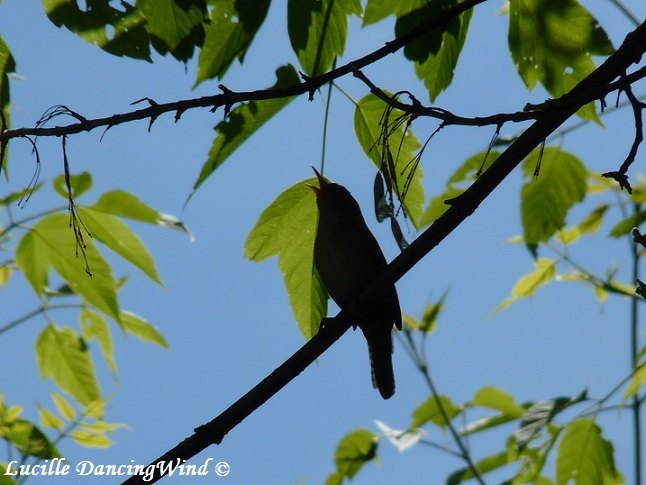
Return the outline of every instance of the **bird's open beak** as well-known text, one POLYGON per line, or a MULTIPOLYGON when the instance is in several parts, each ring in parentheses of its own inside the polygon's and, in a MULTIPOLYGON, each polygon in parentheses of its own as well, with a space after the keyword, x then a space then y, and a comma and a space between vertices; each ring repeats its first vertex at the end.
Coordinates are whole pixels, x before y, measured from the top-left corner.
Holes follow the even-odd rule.
POLYGON ((305 184, 314 191, 317 196, 319 195, 321 189, 323 189, 329 183, 320 173, 316 168, 312 166, 312 168, 314 171, 319 182, 319 187, 314 186, 309 184, 305 184))

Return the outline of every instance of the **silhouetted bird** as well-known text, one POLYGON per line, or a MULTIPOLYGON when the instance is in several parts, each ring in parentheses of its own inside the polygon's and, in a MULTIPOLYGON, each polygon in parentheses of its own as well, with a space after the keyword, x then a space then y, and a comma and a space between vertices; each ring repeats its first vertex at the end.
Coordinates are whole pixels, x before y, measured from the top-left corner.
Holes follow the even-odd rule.
POLYGON ((328 293, 334 300, 353 320, 353 324, 360 327, 367 341, 370 356, 373 386, 378 389, 384 400, 394 395, 395 383, 392 362, 393 343, 391 334, 393 325, 401 331, 402 317, 395 285, 391 284, 373 293, 368 300, 358 298, 372 280, 386 268, 387 262, 375 238, 367 227, 358 204, 347 189, 340 185, 329 182, 314 168, 320 187, 311 187, 316 194, 319 218, 314 248, 314 262, 328 293))

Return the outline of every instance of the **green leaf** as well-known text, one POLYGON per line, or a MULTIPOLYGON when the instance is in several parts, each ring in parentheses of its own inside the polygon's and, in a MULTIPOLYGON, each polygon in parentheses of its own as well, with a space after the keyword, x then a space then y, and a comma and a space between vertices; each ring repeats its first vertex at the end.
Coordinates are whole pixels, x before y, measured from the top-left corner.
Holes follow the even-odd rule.
MULTIPOLYGON (((465 42, 472 11, 471 8, 461 15, 450 20, 443 31, 436 29, 420 36, 404 48, 404 54, 406 58, 415 62, 415 70, 419 79, 423 80, 428 90, 432 101, 451 84, 458 59, 465 42)), ((407 33, 429 18, 437 17, 441 11, 457 4, 457 0, 443 0, 430 2, 419 0, 411 5, 412 10, 403 13, 400 9, 395 28, 396 36, 399 37, 407 33)))
POLYGON ((564 246, 574 244, 580 238, 582 234, 578 226, 570 228, 564 227, 557 231, 554 237, 558 242, 564 246))
POLYGON ((8 283, 14 271, 15 270, 11 267, 7 265, 8 266, 0 266, 0 286, 6 286, 8 283))
POLYGON ((184 224, 172 215, 161 213, 152 208, 144 203, 135 196, 123 190, 106 191, 93 206, 89 206, 94 210, 146 223, 155 224, 164 227, 178 229, 189 234, 190 233, 184 224))
POLYGON ((51 392, 51 397, 60 415, 67 420, 71 421, 75 419, 77 415, 76 411, 72 405, 61 395, 55 392, 51 392))
POLYGON ((630 216, 618 222, 612 229, 609 235, 614 238, 618 238, 624 236, 632 231, 633 228, 641 226, 646 220, 646 210, 641 210, 630 216))
POLYGON ((311 178, 295 184, 279 195, 261 215, 245 242, 245 257, 254 261, 260 261, 278 255, 279 259, 279 267, 284 277, 293 313, 303 335, 308 339, 316 334, 321 320, 327 313, 327 293, 314 266, 313 251, 318 214, 314 195, 306 183, 317 184, 316 179, 311 178))
POLYGON ((428 207, 424 212, 420 220, 419 227, 425 227, 429 225, 443 214, 450 206, 444 202, 457 197, 465 191, 471 183, 495 161, 499 157, 499 152, 492 151, 487 154, 487 152, 480 152, 468 158, 452 175, 447 182, 444 192, 431 200, 428 207))
POLYGON ((89 448, 105 448, 111 446, 112 442, 105 434, 82 430, 78 430, 70 433, 70 436, 81 446, 89 448))
POLYGON ((415 330, 427 333, 431 333, 436 330, 438 317, 443 308, 444 302, 449 292, 445 292, 439 300, 435 303, 428 304, 425 308, 422 317, 420 321, 409 315, 405 314, 403 315, 403 319, 406 326, 415 330))
MULTIPOLYGON (((559 97, 566 93, 596 68, 593 55, 610 55, 614 50, 608 37, 596 20, 577 0, 510 0, 509 45, 513 60, 522 79, 529 89, 533 89, 537 82, 541 83, 554 98, 559 97)), ((577 112, 583 118, 598 121, 595 106, 591 103, 577 112)))
POLYGON ((540 150, 534 150, 523 164, 523 169, 526 179, 521 191, 521 211, 525 242, 530 247, 549 240, 556 232, 564 226, 568 210, 576 203, 582 201, 586 194, 588 173, 584 165, 575 155, 563 151, 555 147, 546 147, 541 155, 540 150), (540 164, 540 170, 537 176, 533 176, 540 164))
MULTIPOLYGON (((506 450, 501 452, 492 454, 477 461, 475 465, 479 472, 482 474, 498 469, 512 462, 512 460, 506 450)), ((466 467, 461 469, 460 469, 450 475, 447 480, 447 485, 456 485, 471 479, 475 477, 471 468, 466 467)))
MULTIPOLYGON (((14 202, 23 200, 29 197, 43 186, 45 182, 40 182, 31 186, 19 189, 15 191, 10 193, 6 196, 0 199, 0 205, 8 206, 14 202)), ((5 169, 6 165, 3 165, 3 170, 5 169)))
MULTIPOLYGON (((92 177, 90 173, 85 171, 78 175, 69 175, 72 198, 76 199, 92 187, 92 177)), ((60 175, 53 180, 53 187, 57 193, 67 200, 69 196, 64 175, 60 175)))
POLYGON ((116 281, 113 276, 111 268, 96 248, 90 237, 85 237, 87 264, 94 275, 90 278, 86 273, 83 258, 78 256, 79 249, 72 230, 69 226, 69 215, 57 213, 43 218, 23 236, 16 250, 16 264, 23 272, 36 293, 40 295, 47 293, 48 274, 51 268, 55 269, 61 277, 65 280, 75 293, 80 295, 88 302, 118 322, 119 316, 116 281))
POLYGON ((420 0, 400 0, 396 2, 385 0, 368 0, 363 17, 363 27, 375 23, 389 16, 394 15, 400 16, 410 12, 421 5, 420 0))
MULTIPOLYGON (((9 73, 16 72, 16 66, 15 61, 8 46, 0 34, 0 107, 5 117, 6 122, 9 123, 10 119, 9 105, 10 101, 10 94, 9 73)), ((3 172, 7 167, 3 162, 2 167, 3 172)), ((9 124, 6 128, 10 128, 9 124)))
MULTIPOLYGON (((382 168, 382 160, 392 160, 394 164, 394 169, 388 171, 397 177, 391 182, 397 186, 396 194, 405 193, 405 198, 402 202, 406 213, 410 218, 413 224, 417 228, 422 215, 424 200, 424 191, 422 183, 423 175, 421 164, 417 163, 416 155, 421 145, 406 123, 401 123, 395 129, 391 126, 385 130, 389 132, 388 141, 388 152, 384 153, 382 135, 384 131, 382 120, 385 111, 388 107, 382 100, 372 94, 367 94, 356 106, 354 117, 354 124, 355 132, 363 150, 378 168, 382 168)), ((393 124, 404 115, 402 111, 392 109, 390 113, 390 123, 393 124)))
POLYGON ((117 369, 114 357, 114 346, 109 326, 105 319, 100 315, 86 308, 82 308, 80 316, 81 330, 84 338, 89 342, 96 338, 101 348, 104 357, 113 375, 116 376, 117 369))
POLYGON ((347 434, 340 442, 336 450, 335 455, 336 473, 327 479, 327 483, 341 483, 344 478, 352 479, 366 463, 375 459, 377 448, 377 436, 370 431, 365 429, 358 429, 347 434))
POLYGON ((164 348, 169 348, 167 341, 155 327, 139 316, 126 311, 121 311, 121 324, 125 331, 141 339, 142 341, 154 343, 164 348))
POLYGON ((43 5, 45 12, 51 21, 58 27, 64 26, 88 42, 99 47, 113 55, 124 56, 151 61, 149 46, 149 38, 145 28, 146 20, 138 9, 125 2, 120 2, 120 8, 115 8, 109 5, 109 0, 97 0, 90 2, 86 10, 80 10, 77 0, 43 0, 43 5))
POLYGON ((124 223, 118 218, 110 214, 100 211, 95 210, 91 207, 78 207, 78 213, 93 236, 106 246, 140 269, 151 279, 160 285, 162 284, 157 271, 154 260, 143 243, 135 233, 124 223))
POLYGON ((135 196, 125 191, 119 190, 114 190, 102 194, 97 202, 91 206, 92 209, 127 218, 143 222, 154 224, 159 224, 160 214, 155 210, 142 202, 135 196))
POLYGON ((634 372, 631 378, 630 382, 625 391, 623 399, 625 400, 633 396, 637 396, 641 388, 646 380, 646 363, 642 363, 634 372))
POLYGON ((80 336, 72 329, 68 327, 59 328, 49 323, 38 338, 36 345, 36 353, 41 375, 44 379, 51 377, 61 389, 73 396, 79 403, 86 404, 100 397, 100 392, 91 357, 86 344, 80 336))
POLYGON ((596 233, 602 224, 605 213, 610 206, 607 204, 600 204, 589 214, 588 214, 578 226, 579 230, 583 233, 591 234, 596 233))
POLYGON ((85 407, 83 411, 83 415, 87 418, 93 418, 99 420, 101 420, 105 414, 106 399, 100 399, 94 401, 90 403, 85 407))
POLYGON ((271 0, 212 0, 211 21, 206 27, 206 34, 203 46, 200 51, 196 86, 206 79, 217 78, 222 78, 230 66, 236 58, 242 63, 253 38, 265 19, 271 0))
POLYGON ((429 397, 426 401, 416 408, 413 414, 413 419, 409 428, 418 428, 430 421, 441 428, 445 428, 448 424, 440 408, 440 402, 450 420, 457 416, 462 412, 462 408, 452 402, 449 397, 440 394, 439 399, 434 396, 429 397))
POLYGON ((317 76, 331 69, 335 58, 343 54, 346 41, 348 25, 348 15, 362 15, 362 8, 360 0, 288 0, 288 32, 292 47, 298 58, 303 71, 309 76, 317 76))
POLYGON ((63 420, 50 411, 43 407, 37 404, 39 410, 40 420, 42 426, 52 428, 58 430, 62 430, 65 424, 63 420))
POLYGON ((55 446, 49 439, 45 433, 32 423, 23 419, 18 419, 7 429, 3 431, 3 437, 11 443, 21 453, 28 456, 33 456, 42 459, 50 459, 62 457, 55 446))
POLYGON ((477 406, 481 406, 500 411, 505 414, 512 417, 519 418, 526 412, 525 408, 517 403, 516 402, 512 395, 494 386, 485 386, 477 391, 472 401, 472 405, 477 406))
POLYGON ((521 277, 512 289, 511 296, 505 299, 493 312, 495 314, 506 308, 516 301, 521 298, 527 298, 531 296, 542 286, 552 281, 556 272, 556 263, 552 260, 548 258, 539 258, 534 264, 534 271, 521 277))
POLYGON ((137 5, 146 20, 146 28, 149 34, 151 43, 160 54, 165 55, 169 52, 178 60, 186 62, 192 57, 195 46, 201 47, 205 37, 204 24, 208 14, 205 0, 184 0, 180 2, 173 0, 138 0, 137 5))
MULTIPOLYGON (((250 101, 239 105, 228 114, 226 119, 218 124, 215 128, 217 135, 209 152, 207 159, 192 189, 196 190, 229 156, 269 120, 294 99, 294 97, 281 98, 259 101, 250 101)), ((299 82, 298 74, 292 65, 285 65, 276 70, 277 81, 272 88, 285 87, 299 82)))
POLYGON ((566 427, 557 451, 556 464, 556 484, 561 485, 571 483, 583 485, 608 483, 606 479, 617 480, 619 475, 615 467, 613 445, 602 437, 601 430, 592 418, 581 418, 573 421, 566 427))

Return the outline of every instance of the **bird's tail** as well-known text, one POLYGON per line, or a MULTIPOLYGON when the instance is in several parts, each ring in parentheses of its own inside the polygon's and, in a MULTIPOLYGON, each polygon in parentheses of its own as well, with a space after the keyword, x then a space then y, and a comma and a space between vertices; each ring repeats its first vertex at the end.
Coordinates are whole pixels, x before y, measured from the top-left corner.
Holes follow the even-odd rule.
POLYGON ((375 344, 375 342, 368 342, 369 351, 371 366, 372 383, 374 388, 378 389, 383 398, 387 399, 394 395, 395 389, 395 382, 392 361, 392 340, 389 334, 388 339, 384 342, 380 341, 375 344))

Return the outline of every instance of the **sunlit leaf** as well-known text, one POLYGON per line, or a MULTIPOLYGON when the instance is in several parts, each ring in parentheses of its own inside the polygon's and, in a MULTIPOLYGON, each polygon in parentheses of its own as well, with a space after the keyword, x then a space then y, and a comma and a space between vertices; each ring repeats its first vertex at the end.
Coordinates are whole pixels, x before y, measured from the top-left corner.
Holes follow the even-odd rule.
POLYGON ((634 372, 626 389, 624 395, 624 400, 625 400, 633 396, 637 396, 644 383, 646 380, 646 364, 641 364, 634 372))
POLYGON ((366 6, 363 18, 363 27, 377 22, 391 15, 396 14, 399 10, 399 4, 404 2, 393 2, 381 0, 368 0, 366 6))
POLYGON ((524 414, 526 410, 523 406, 519 405, 511 395, 499 388, 492 386, 485 386, 479 389, 472 400, 472 405, 481 406, 500 411, 512 417, 520 417, 524 414))
POLYGON ((314 194, 306 184, 317 185, 317 180, 312 178, 295 184, 279 195, 261 215, 245 242, 245 257, 254 261, 260 261, 275 256, 279 256, 279 267, 284 277, 293 313, 303 335, 308 339, 317 333, 320 320, 327 315, 327 295, 314 264, 313 251, 318 214, 314 194))
POLYGON ((105 319, 100 315, 86 308, 81 310, 80 319, 83 337, 88 341, 95 339, 98 341, 103 355, 113 375, 116 376, 116 362, 114 356, 114 346, 109 326, 105 319))
POLYGON ((0 286, 6 286, 15 270, 16 269, 11 266, 6 265, 8 266, 0 266, 0 286))
POLYGON ((541 154, 541 149, 534 150, 523 164, 525 179, 521 194, 521 211, 525 242, 529 247, 548 240, 560 229, 565 225, 567 213, 574 204, 583 200, 586 193, 588 172, 582 162, 574 155, 561 150, 555 147, 546 147, 541 154))
MULTIPOLYGON (((9 73, 15 72, 16 66, 14 58, 9 47, 2 36, 0 34, 0 109, 3 114, 7 124, 6 129, 10 128, 10 112, 9 108, 10 100, 10 90, 9 73)), ((0 161, 2 168, 3 175, 6 175, 7 166, 6 163, 8 159, 5 153, 5 159, 0 161)))
POLYGON ((86 344, 80 336, 72 329, 68 327, 59 328, 49 323, 41 333, 36 343, 36 354, 41 375, 44 378, 51 377, 61 389, 73 396, 78 402, 85 404, 98 398, 100 394, 98 383, 94 370, 93 363, 86 344))
POLYGON ((94 237, 106 246, 143 271, 147 276, 160 285, 162 284, 158 274, 154 260, 143 243, 135 233, 124 223, 119 218, 101 211, 95 210, 91 207, 79 207, 78 210, 81 218, 94 237))
POLYGON ((169 348, 169 344, 159 331, 152 325, 141 317, 130 312, 122 311, 121 314, 121 323, 125 331, 137 337, 143 341, 146 342, 154 343, 164 348, 169 348))
POLYGON ((242 63, 246 53, 256 33, 262 24, 268 11, 270 0, 211 0, 210 5, 212 6, 210 23, 206 25, 206 34, 203 46, 200 51, 196 86, 206 79, 217 78, 222 78, 230 66, 236 58, 242 63))
POLYGON ((557 451, 556 462, 556 481, 558 485, 570 483, 580 485, 610 483, 617 482, 606 482, 607 479, 614 480, 619 477, 615 466, 613 445, 602 437, 601 430, 592 418, 579 418, 571 422, 565 429, 557 451))
POLYGON ((302 70, 308 75, 313 77, 330 70, 335 58, 343 54, 346 42, 348 23, 348 16, 353 15, 361 16, 362 8, 360 0, 288 0, 288 31, 291 45, 299 60, 302 70))
MULTIPOLYGON (((493 471, 507 465, 511 462, 508 452, 506 451, 491 454, 477 461, 475 465, 478 470, 481 474, 493 471)), ((451 474, 447 480, 447 485, 457 485, 475 477, 472 469, 468 467, 465 467, 451 474)))
POLYGON ((609 204, 600 204, 589 214, 588 214, 578 226, 579 230, 583 233, 593 234, 600 228, 603 222, 604 215, 609 207, 609 204))
MULTIPOLYGON (((423 174, 421 164, 417 163, 416 156, 421 144, 410 129, 406 129, 406 123, 389 130, 388 147, 389 153, 384 153, 383 146, 383 116, 387 105, 373 94, 367 94, 357 105, 355 109, 354 120, 355 133, 365 153, 373 162, 377 168, 381 168, 382 160, 388 159, 393 161, 395 169, 391 171, 397 178, 391 182, 397 186, 395 193, 405 195, 405 199, 401 201, 414 226, 418 227, 424 204, 424 189, 422 184, 423 174)), ((397 110, 392 110, 390 114, 390 122, 394 123, 403 113, 397 110)))
POLYGON ((533 295, 537 289, 551 281, 556 273, 556 263, 552 260, 548 258, 540 258, 534 264, 534 271, 521 277, 512 289, 511 296, 503 301, 494 312, 494 314, 506 308, 520 298, 527 298, 533 295))
MULTIPOLYGON (((92 185, 92 177, 90 173, 85 171, 78 175, 70 175, 69 178, 72 198, 77 198, 90 189, 92 185)), ((53 182, 53 187, 57 193, 67 200, 69 195, 64 175, 58 175, 53 182)))
POLYGON ((164 55, 169 52, 177 59, 186 62, 191 58, 195 47, 201 47, 204 41, 205 33, 203 24, 207 19, 206 0, 184 0, 180 2, 173 0, 138 0, 137 5, 146 20, 146 29, 149 34, 151 43, 160 54, 164 55))
POLYGON ((86 274, 86 264, 81 256, 73 231, 69 226, 69 215, 57 213, 43 218, 23 236, 16 250, 16 264, 23 272, 36 293, 44 294, 47 288, 48 274, 52 268, 67 282, 74 292, 115 320, 119 322, 119 311, 116 291, 117 287, 111 268, 96 248, 92 238, 85 234, 87 265, 92 273, 92 278, 86 274))
POLYGON ((70 435, 79 445, 90 448, 105 448, 111 446, 112 442, 105 434, 92 432, 83 430, 78 430, 70 433, 70 435))
POLYGON ((438 399, 434 396, 429 397, 426 401, 416 408, 413 413, 413 418, 410 427, 415 428, 421 427, 429 421, 442 428, 446 427, 448 423, 442 410, 443 409, 450 421, 462 412, 462 408, 451 401, 449 397, 442 395, 438 399))
MULTIPOLYGON (((366 463, 375 459, 377 448, 377 438, 370 430, 358 429, 346 435, 340 442, 335 453, 336 475, 341 481, 345 478, 352 479, 366 463)), ((329 478, 326 483, 341 483, 340 481, 336 482, 331 482, 329 478)))
POLYGON ((623 236, 630 233, 634 227, 638 227, 642 225, 646 220, 646 210, 641 210, 630 216, 622 220, 615 224, 610 233, 610 236, 616 238, 623 236))
MULTIPOLYGON (((406 58, 415 62, 415 70, 418 77, 424 81, 432 101, 451 84, 458 59, 464 45, 473 9, 469 9, 462 14, 451 19, 444 30, 435 29, 423 35, 406 45, 404 52, 406 58)), ((412 8, 404 13, 400 7, 395 29, 397 38, 404 35, 417 26, 423 21, 438 16, 442 10, 457 4, 458 0, 444 0, 429 2, 422 0, 415 2, 408 2, 412 8)))
POLYGON ((55 392, 51 392, 51 397, 60 415, 67 420, 71 421, 75 419, 77 415, 76 411, 72 405, 61 395, 55 392))
POLYGON ((139 10, 126 2, 120 2, 121 9, 111 6, 107 0, 94 1, 83 10, 78 5, 77 0, 43 0, 43 7, 50 20, 59 27, 64 26, 88 42, 99 47, 112 54, 119 56, 126 56, 150 61, 149 38, 145 28, 146 20, 139 10))
MULTIPOLYGON (((610 55, 614 48, 605 32, 593 16, 576 0, 510 0, 509 47, 516 67, 525 84, 532 90, 539 81, 554 98, 560 97, 571 89, 596 68, 592 55, 610 55)), ((588 104, 577 113, 587 119, 598 120, 594 104, 588 104)))
POLYGON ((570 227, 564 227, 555 233, 555 239, 564 246, 573 244, 581 237, 582 233, 578 226, 568 228, 570 227))
POLYGON ((65 424, 64 420, 57 416, 52 412, 42 406, 38 405, 40 420, 42 426, 52 428, 58 430, 62 430, 65 424))

